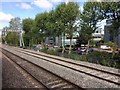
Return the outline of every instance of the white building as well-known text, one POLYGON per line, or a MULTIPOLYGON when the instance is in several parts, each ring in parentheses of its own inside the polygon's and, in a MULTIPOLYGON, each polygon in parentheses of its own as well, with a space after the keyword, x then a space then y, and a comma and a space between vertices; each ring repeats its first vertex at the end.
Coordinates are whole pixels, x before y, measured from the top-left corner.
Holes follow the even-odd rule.
MULTIPOLYGON (((70 39, 66 38, 68 37, 66 33, 64 37, 63 33, 60 37, 54 37, 56 38, 51 37, 47 37, 45 41, 46 44, 51 45, 62 46, 65 45, 63 46, 67 45, 70 45, 70 39)), ((72 44, 75 44, 76 43, 76 39, 73 38, 72 40, 72 44)), ((73 37, 77 37, 78 34, 76 33, 75 32, 73 37)))
POLYGON ((101 41, 102 39, 103 41, 103 36, 104 34, 102 32, 102 28, 98 28, 95 32, 95 33, 92 34, 93 40, 97 42, 101 41))

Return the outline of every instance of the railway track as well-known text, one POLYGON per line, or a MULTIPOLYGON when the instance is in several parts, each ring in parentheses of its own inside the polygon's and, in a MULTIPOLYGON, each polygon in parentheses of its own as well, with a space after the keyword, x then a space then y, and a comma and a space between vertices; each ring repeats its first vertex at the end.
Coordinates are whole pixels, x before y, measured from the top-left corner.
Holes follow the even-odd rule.
POLYGON ((77 72, 83 73, 92 77, 94 77, 101 80, 108 82, 106 83, 111 83, 118 86, 119 88, 120 86, 120 81, 119 83, 120 75, 119 73, 115 73, 110 71, 103 70, 93 67, 95 68, 86 65, 78 64, 73 62, 58 58, 55 58, 55 57, 43 54, 28 50, 15 48, 14 49, 19 52, 30 56, 35 57, 39 59, 42 59, 48 62, 52 63, 65 67, 73 70, 77 72))
POLYGON ((83 89, 79 86, 75 85, 75 84, 70 82, 63 78, 45 69, 39 66, 34 64, 35 63, 30 62, 25 59, 18 56, 4 49, 2 49, 2 53, 6 55, 11 61, 12 62, 15 64, 17 64, 19 66, 30 75, 38 82, 42 84, 45 88, 45 89, 49 90, 50 89, 63 89, 68 88, 66 89, 71 88, 72 88, 76 90, 80 90, 83 89))
MULTIPOLYGON (((33 85, 32 86, 29 85, 29 86, 27 86, 27 87, 29 87, 29 88, 40 88, 45 90, 48 90, 48 87, 46 87, 43 83, 39 81, 39 80, 33 77, 32 74, 31 74, 25 70, 24 68, 21 67, 19 64, 10 59, 9 57, 6 56, 5 54, 2 53, 2 58, 3 58, 3 61, 5 61, 11 65, 19 71, 21 75, 26 78, 23 78, 33 85)), ((8 85, 6 85, 4 86, 4 84, 3 84, 3 88, 7 88, 8 87, 8 88, 11 88, 12 87, 13 88, 13 86, 8 86, 8 85), (7 86, 7 87, 4 87, 7 86)), ((21 85, 21 88, 26 87, 26 86, 23 86, 21 85)), ((21 81, 17 83, 23 83, 21 81)), ((14 82, 12 82, 12 85, 14 84, 14 82)), ((17 87, 18 88, 17 86, 14 85, 14 87, 17 87)), ((13 79, 14 77, 10 79, 13 79)), ((9 77, 6 77, 9 78, 9 77)), ((3 79, 3 80, 5 80, 3 79)), ((5 63, 5 62, 4 62, 5 63)), ((13 73, 13 72, 12 72, 13 73)), ((15 74, 15 73, 14 73, 15 74)))
POLYGON ((65 60, 59 59, 45 55, 38 53, 28 50, 25 50, 21 49, 23 50, 19 49, 20 50, 17 49, 19 52, 29 55, 33 56, 37 58, 43 59, 49 62, 54 63, 58 65, 60 65, 71 69, 77 71, 81 73, 84 73, 93 77, 106 81, 110 83, 113 83, 117 85, 120 85, 119 78, 120 80, 120 73, 115 73, 99 69, 91 67, 84 65, 79 64, 65 60), (52 60, 49 59, 52 58, 52 60))

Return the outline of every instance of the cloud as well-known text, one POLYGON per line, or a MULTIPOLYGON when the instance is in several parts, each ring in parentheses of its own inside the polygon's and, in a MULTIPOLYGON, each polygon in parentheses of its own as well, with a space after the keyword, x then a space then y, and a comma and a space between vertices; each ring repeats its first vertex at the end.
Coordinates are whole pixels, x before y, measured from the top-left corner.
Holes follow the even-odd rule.
POLYGON ((45 9, 49 9, 53 7, 53 4, 48 0, 35 0, 31 3, 39 7, 40 8, 45 9))
POLYGON ((62 2, 64 1, 62 0, 51 0, 51 2, 55 3, 62 2))
POLYGON ((15 17, 10 14, 8 14, 1 12, 0 13, 0 29, 1 29, 6 26, 8 26, 9 23, 8 22, 13 18, 15 17))
POLYGON ((21 4, 16 4, 16 6, 17 6, 24 9, 31 9, 32 8, 31 5, 30 5, 26 3, 19 3, 21 4))
POLYGON ((8 14, 1 12, 0 13, 0 22, 8 22, 13 18, 15 17, 10 14, 8 14))

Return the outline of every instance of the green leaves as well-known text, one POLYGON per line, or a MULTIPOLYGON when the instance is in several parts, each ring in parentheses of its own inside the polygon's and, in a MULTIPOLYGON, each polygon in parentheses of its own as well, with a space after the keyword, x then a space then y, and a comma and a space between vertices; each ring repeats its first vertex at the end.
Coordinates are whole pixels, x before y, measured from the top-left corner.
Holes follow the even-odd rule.
POLYGON ((23 20, 22 23, 24 32, 26 33, 30 32, 30 31, 32 28, 34 24, 34 20, 30 18, 27 18, 23 20))
POLYGON ((18 17, 14 17, 16 18, 12 18, 9 23, 9 29, 14 30, 19 30, 17 29, 21 28, 21 21, 19 20, 22 20, 18 17))
POLYGON ((19 45, 19 34, 15 32, 9 32, 5 38, 5 39, 9 45, 16 45, 14 46, 19 45))

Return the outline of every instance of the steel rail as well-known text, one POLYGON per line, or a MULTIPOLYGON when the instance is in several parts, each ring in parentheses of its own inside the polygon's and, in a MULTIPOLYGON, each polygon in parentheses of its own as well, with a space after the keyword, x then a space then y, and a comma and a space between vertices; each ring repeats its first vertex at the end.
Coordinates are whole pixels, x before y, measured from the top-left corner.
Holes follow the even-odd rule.
MULTIPOLYGON (((3 48, 2 49, 2 50, 7 52, 8 53, 14 54, 13 55, 18 57, 21 58, 21 59, 26 61, 40 68, 41 68, 46 71, 62 79, 63 80, 64 80, 69 83, 70 83, 75 86, 79 88, 80 89, 85 90, 83 88, 75 84, 70 81, 65 79, 62 77, 58 75, 53 73, 54 72, 49 72, 51 71, 47 70, 44 68, 29 61, 24 58, 21 57, 7 50, 3 48)), ((50 89, 48 86, 47 89, 50 89)), ((37 79, 37 78, 36 77, 36 79, 37 79)))
POLYGON ((2 53, 13 62, 15 63, 13 64, 15 64, 21 68, 23 69, 23 71, 27 72, 30 76, 34 78, 37 82, 43 85, 43 88, 44 86, 46 90, 50 90, 50 88, 43 83, 38 79, 35 77, 29 72, 24 68, 13 60, 7 55, 3 52, 2 53))
MULTIPOLYGON (((32 56, 33 56, 37 58, 46 60, 47 61, 61 66, 72 69, 73 70, 86 74, 97 78, 105 81, 119 85, 120 85, 120 82, 115 82, 109 79, 104 79, 106 78, 101 77, 88 73, 84 71, 77 70, 74 68, 64 65, 60 64, 56 62, 45 59, 37 56, 31 55, 25 52, 28 52, 30 53, 39 55, 47 57, 47 55, 42 55, 37 53, 29 52, 30 51, 23 52, 23 50, 22 53, 32 56)), ((84 67, 91 69, 93 69, 97 71, 99 71, 103 73, 114 75, 120 77, 120 75, 115 73, 113 73, 106 71, 98 69, 91 67, 82 65, 75 63, 67 61, 61 59, 53 58, 54 59, 60 60, 64 62, 76 65, 84 67)), ((52 58, 50 57, 48 56, 48 58, 52 58)), ((22 51, 18 51, 19 52, 20 52, 22 51)), ((119 79, 119 78, 118 77, 118 79, 119 79)))

